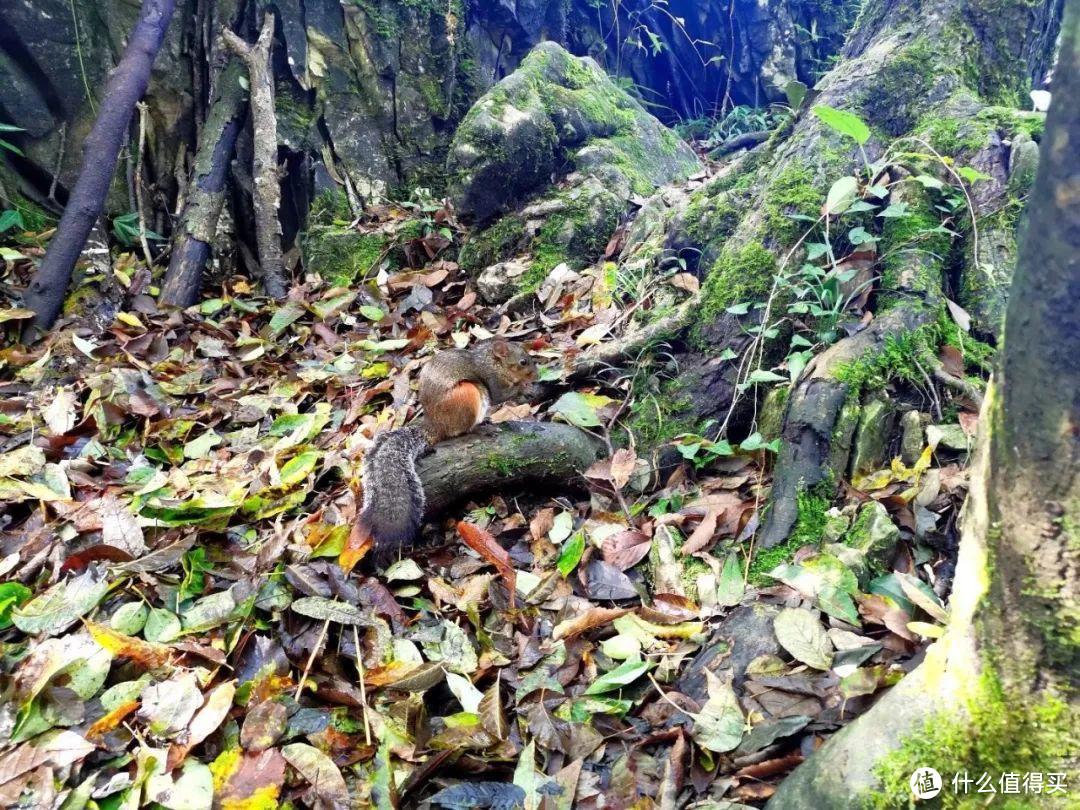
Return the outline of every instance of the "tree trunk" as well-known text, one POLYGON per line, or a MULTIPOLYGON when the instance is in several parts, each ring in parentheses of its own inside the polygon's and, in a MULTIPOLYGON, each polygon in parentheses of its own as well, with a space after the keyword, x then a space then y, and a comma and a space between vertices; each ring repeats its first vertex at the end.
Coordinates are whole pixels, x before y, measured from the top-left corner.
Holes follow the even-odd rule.
POLYGON ((1080 335, 1080 211, 1075 198, 1080 176, 1080 105, 1080 3, 1069 4, 1052 103, 1006 319, 1007 340, 998 375, 981 410, 979 447, 966 511, 948 627, 943 637, 928 649, 924 662, 865 714, 839 732, 783 783, 768 805, 772 809, 848 806, 875 800, 875 806, 898 806, 910 800, 908 777, 917 767, 930 766, 940 770, 946 795, 953 793, 952 774, 989 772, 995 781, 1002 772, 1061 773, 1073 792, 1080 755, 1075 737, 1060 731, 1079 727, 1080 707, 1075 685, 1080 666, 1080 335))
POLYGON ((118 156, 125 141, 135 105, 144 95, 149 84, 152 65, 167 30, 175 5, 175 0, 144 0, 139 17, 121 60, 109 79, 98 116, 83 146, 84 158, 81 170, 49 247, 24 296, 24 304, 35 312, 35 317, 23 336, 28 343, 51 327, 61 310, 74 267, 90 232, 101 215, 118 156))
POLYGON ((278 216, 280 204, 280 189, 277 158, 277 126, 274 99, 274 85, 273 68, 270 59, 274 30, 274 14, 267 12, 257 41, 253 47, 227 29, 222 32, 226 42, 233 51, 243 59, 248 69, 250 84, 250 99, 253 129, 253 204, 255 215, 256 239, 264 289, 270 297, 281 300, 287 295, 288 288, 282 256, 280 223, 278 216))
POLYGON ((229 165, 242 122, 246 93, 241 83, 243 67, 240 57, 231 57, 217 76, 206 122, 201 130, 194 168, 180 225, 174 237, 172 255, 166 275, 161 299, 164 304, 187 308, 197 302, 202 272, 211 253, 211 244, 216 232, 218 219, 223 205, 229 165))

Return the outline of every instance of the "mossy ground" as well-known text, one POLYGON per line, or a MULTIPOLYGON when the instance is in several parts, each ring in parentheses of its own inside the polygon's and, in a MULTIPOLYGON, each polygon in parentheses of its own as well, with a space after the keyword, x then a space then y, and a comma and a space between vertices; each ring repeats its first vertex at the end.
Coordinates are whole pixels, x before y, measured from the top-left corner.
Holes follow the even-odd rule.
POLYGON ((303 239, 304 260, 307 267, 339 286, 348 286, 375 270, 384 259, 388 259, 393 267, 398 266, 397 258, 392 253, 390 241, 385 234, 377 233, 360 233, 331 228, 314 228, 303 239))
POLYGON ((797 550, 806 545, 819 545, 823 537, 829 521, 827 513, 831 506, 831 496, 832 482, 828 481, 819 484, 809 490, 800 491, 797 496, 798 516, 796 523, 788 539, 782 543, 767 549, 755 549, 749 567, 749 582, 757 587, 775 583, 767 574, 780 564, 790 561, 797 550))

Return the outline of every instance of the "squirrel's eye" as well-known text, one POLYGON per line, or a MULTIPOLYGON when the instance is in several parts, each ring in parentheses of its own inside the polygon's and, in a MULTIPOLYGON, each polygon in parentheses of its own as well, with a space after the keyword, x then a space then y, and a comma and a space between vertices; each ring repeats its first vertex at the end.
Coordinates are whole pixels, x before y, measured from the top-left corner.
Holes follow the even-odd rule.
POLYGON ((522 358, 519 362, 520 366, 524 367, 528 365, 528 360, 524 358, 522 358))

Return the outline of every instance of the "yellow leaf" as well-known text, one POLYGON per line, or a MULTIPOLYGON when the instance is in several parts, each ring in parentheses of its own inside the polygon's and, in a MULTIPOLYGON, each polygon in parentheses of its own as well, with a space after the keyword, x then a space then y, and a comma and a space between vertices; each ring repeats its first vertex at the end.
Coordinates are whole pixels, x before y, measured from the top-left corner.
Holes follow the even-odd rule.
POLYGON ((116 314, 116 319, 125 324, 134 327, 142 329, 146 328, 139 319, 138 317, 130 313, 121 311, 116 314))

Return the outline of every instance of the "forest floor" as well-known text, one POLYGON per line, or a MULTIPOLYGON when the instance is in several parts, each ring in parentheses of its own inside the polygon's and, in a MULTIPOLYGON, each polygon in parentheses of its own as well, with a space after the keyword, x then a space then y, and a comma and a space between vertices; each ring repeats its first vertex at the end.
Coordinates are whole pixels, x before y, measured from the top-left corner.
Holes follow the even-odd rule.
MULTIPOLYGON (((909 430, 905 448, 881 447, 877 466, 840 483, 837 501, 807 493, 792 540, 759 555, 753 541, 769 487, 777 436, 756 434, 738 446, 665 426, 656 387, 630 373, 603 386, 565 384, 566 363, 577 351, 618 334, 602 273, 589 286, 573 278, 538 291, 547 306, 512 317, 486 307, 451 257, 465 235, 447 208, 385 205, 339 228, 390 234, 402 270, 379 256, 376 283, 346 289, 307 275, 282 305, 259 298, 248 280, 230 277, 187 312, 159 312, 146 268, 134 251, 114 254, 111 273, 128 291, 124 307, 100 333, 77 321, 31 350, 11 344, 0 355, 0 743, 0 805, 80 807, 133 807, 152 802, 167 808, 308 806, 579 807, 761 806, 787 772, 913 667, 944 625, 957 513, 966 491, 966 447, 976 408, 909 386, 892 394, 939 425, 909 430), (406 423, 417 402, 410 384, 434 347, 464 346, 495 333, 523 342, 542 363, 553 401, 508 404, 492 420, 565 420, 623 446, 558 493, 508 490, 455 508, 428 530, 424 548, 375 576, 354 528, 362 453, 377 432, 406 423), (655 484, 630 439, 647 422, 679 449, 683 463, 655 484)), ((3 257, 8 283, 19 280, 49 234, 8 234, 3 257)), ((28 315, 11 304, 0 315, 12 331, 28 315)), ((697 280, 674 271, 663 283, 690 286, 697 280)))

